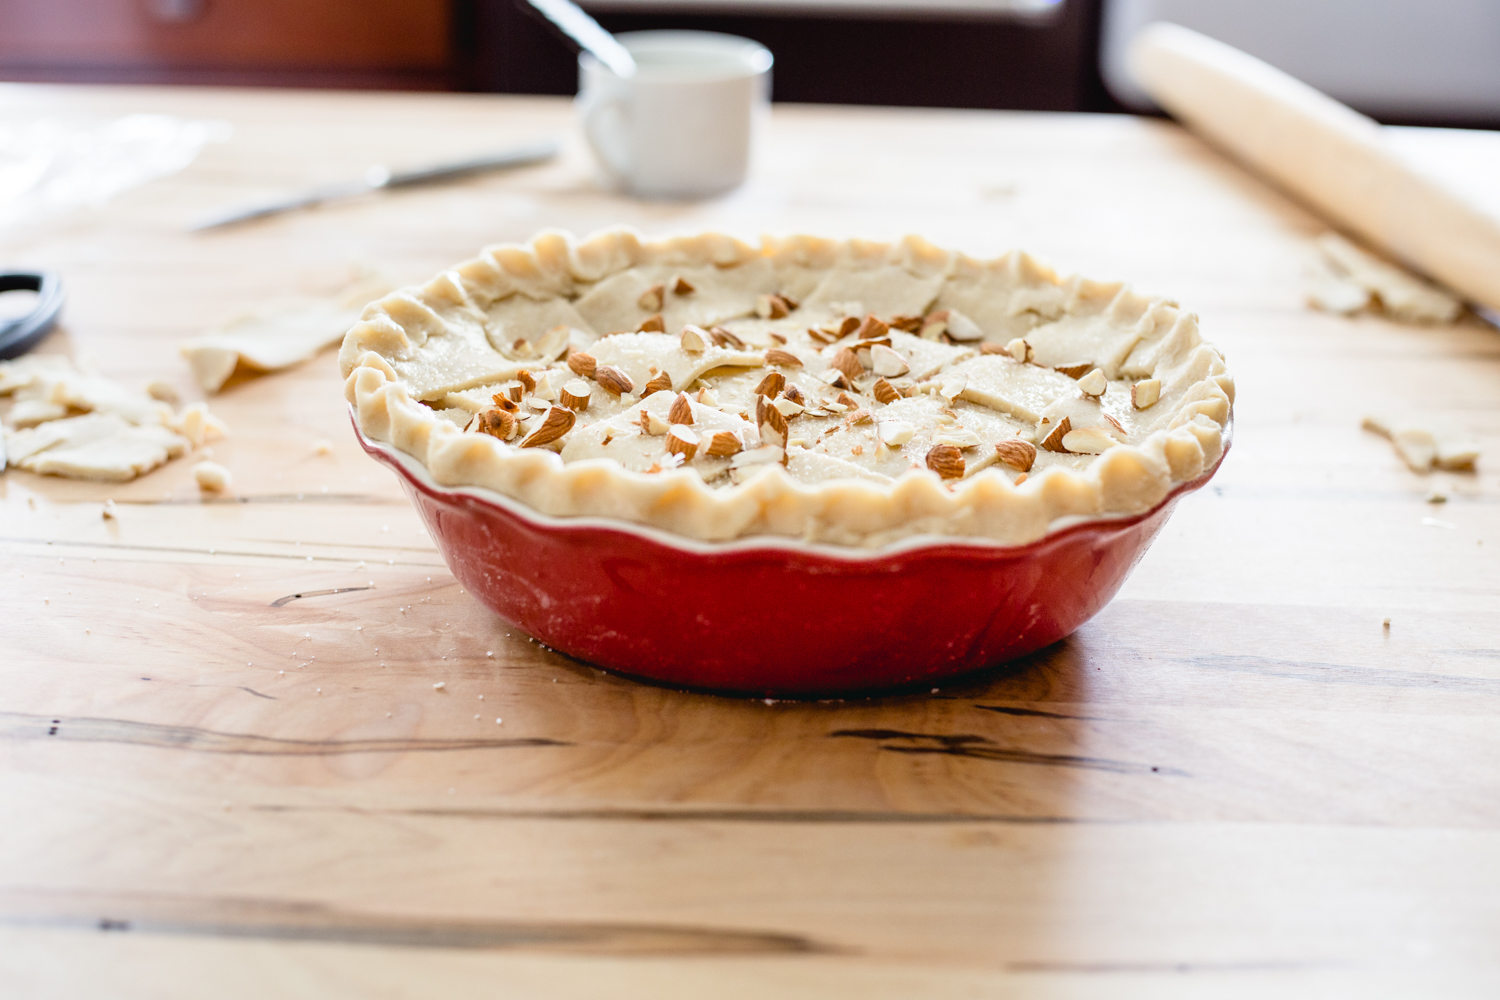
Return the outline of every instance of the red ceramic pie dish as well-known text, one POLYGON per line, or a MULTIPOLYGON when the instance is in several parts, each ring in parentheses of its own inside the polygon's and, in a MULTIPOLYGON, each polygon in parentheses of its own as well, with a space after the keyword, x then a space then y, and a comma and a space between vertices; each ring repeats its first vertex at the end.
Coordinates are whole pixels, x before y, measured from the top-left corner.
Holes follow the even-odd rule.
POLYGON ((388 445, 369 439, 354 425, 364 450, 396 472, 456 579, 502 618, 558 651, 603 668, 673 686, 798 699, 922 687, 1009 661, 1058 641, 1085 623, 1113 597, 1183 496, 1204 486, 1219 467, 1174 488, 1161 503, 1141 514, 1085 520, 1020 547, 948 537, 916 537, 873 551, 768 537, 707 544, 632 523, 601 518, 550 518, 489 489, 439 486, 420 463, 388 445))

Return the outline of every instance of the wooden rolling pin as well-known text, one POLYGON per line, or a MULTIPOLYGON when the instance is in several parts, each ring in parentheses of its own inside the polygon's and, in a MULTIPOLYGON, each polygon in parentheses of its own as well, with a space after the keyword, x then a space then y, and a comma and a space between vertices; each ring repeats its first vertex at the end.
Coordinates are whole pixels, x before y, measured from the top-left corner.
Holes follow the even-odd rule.
POLYGON ((1130 66, 1138 81, 1162 107, 1215 144, 1315 207, 1340 226, 1481 305, 1500 311, 1500 220, 1413 167, 1394 152, 1381 125, 1277 69, 1237 49, 1175 24, 1157 23, 1144 28, 1131 45, 1130 66))

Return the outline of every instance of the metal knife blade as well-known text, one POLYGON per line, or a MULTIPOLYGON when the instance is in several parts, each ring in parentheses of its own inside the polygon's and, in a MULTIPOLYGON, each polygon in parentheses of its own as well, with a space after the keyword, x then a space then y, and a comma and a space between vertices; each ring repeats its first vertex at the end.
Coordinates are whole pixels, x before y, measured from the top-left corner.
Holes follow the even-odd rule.
POLYGON ((189 227, 189 232, 202 232, 338 200, 356 197, 385 189, 419 186, 481 172, 517 167, 544 161, 557 155, 559 148, 558 140, 549 138, 486 155, 393 173, 384 166, 371 166, 360 180, 322 186, 272 201, 233 208, 207 216, 189 227))

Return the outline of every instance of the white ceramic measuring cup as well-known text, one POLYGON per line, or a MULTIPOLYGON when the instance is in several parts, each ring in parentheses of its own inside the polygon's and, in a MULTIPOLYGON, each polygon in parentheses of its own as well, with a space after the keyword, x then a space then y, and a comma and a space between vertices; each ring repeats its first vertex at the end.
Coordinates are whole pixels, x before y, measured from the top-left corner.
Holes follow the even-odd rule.
POLYGON ((773 58, 769 50, 755 41, 719 33, 688 31, 646 31, 617 35, 637 62, 636 75, 623 79, 586 52, 579 57, 580 85, 576 105, 583 131, 606 174, 621 189, 646 198, 693 198, 719 194, 738 186, 746 177, 757 120, 768 106, 773 58))

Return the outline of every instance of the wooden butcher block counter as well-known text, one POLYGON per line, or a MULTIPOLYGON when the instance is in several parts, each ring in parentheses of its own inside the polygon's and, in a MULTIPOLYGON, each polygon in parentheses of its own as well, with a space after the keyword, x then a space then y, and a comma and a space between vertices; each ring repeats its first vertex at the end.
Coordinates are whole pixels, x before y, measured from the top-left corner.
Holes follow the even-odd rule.
POLYGON ((710 204, 639 204, 600 191, 563 101, 484 97, 1 87, 0 116, 104 120, 135 111, 228 122, 234 130, 185 169, 91 208, 30 221, 0 236, 0 264, 58 269, 70 292, 64 325, 40 350, 76 354, 127 385, 165 378, 196 399, 180 342, 272 296, 333 290, 355 266, 414 283, 494 242, 627 223, 651 234, 706 229, 892 238, 909 232, 981 256, 1022 246, 1065 271, 1122 280, 1195 309, 1238 380, 1235 447, 1209 489, 1186 499, 1117 599, 1075 635, 1020 662, 931 693, 817 704, 734 699, 642 686, 547 650, 496 618, 454 582, 390 472, 363 455, 352 436, 333 353, 285 373, 236 380, 208 403, 230 430, 212 449, 235 478, 226 498, 200 495, 187 458, 120 486, 5 473, 0 492, 0 992, 9 997, 516 997, 1485 996, 1500 990, 1500 335, 1474 318, 1428 329, 1309 311, 1303 275, 1323 223, 1169 122, 1116 117, 778 107, 747 187, 710 204), (201 213, 388 165, 415 166, 551 134, 567 139, 556 162, 195 235, 184 230, 201 213), (1360 419, 1393 403, 1454 418, 1488 451, 1476 473, 1414 475, 1360 419))

